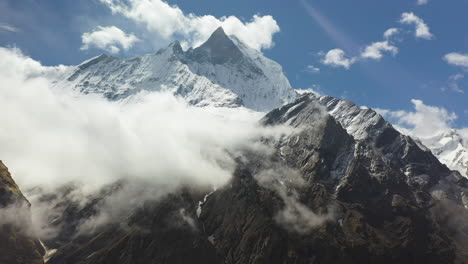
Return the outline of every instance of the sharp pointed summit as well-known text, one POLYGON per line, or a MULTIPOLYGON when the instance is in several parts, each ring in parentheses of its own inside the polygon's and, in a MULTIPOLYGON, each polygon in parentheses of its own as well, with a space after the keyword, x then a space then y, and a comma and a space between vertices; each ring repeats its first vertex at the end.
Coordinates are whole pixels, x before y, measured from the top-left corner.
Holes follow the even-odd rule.
POLYGON ((228 37, 222 27, 220 27, 214 31, 208 40, 199 47, 194 49, 191 53, 191 56, 196 59, 206 59, 210 62, 214 64, 222 64, 230 62, 234 63, 239 61, 243 56, 243 54, 237 46, 229 36, 228 37))
POLYGON ((296 99, 297 95, 284 74, 281 65, 263 56, 261 52, 251 48, 234 36, 228 36, 222 27, 218 27, 212 34, 207 41, 197 48, 184 51, 178 41, 174 41, 166 48, 155 53, 129 59, 124 59, 108 56, 99 56, 72 68, 55 82, 57 87, 66 89, 70 87, 84 93, 100 94, 111 100, 129 100, 141 92, 166 91, 182 97, 191 104, 199 106, 214 106, 237 107, 242 106, 259 111, 268 111, 296 99))

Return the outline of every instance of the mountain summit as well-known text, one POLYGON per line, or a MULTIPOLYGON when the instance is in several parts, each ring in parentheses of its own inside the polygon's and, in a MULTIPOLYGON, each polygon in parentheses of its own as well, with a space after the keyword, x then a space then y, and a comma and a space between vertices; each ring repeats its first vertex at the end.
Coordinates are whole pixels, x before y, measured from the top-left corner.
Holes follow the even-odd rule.
POLYGON ((214 31, 208 40, 200 46, 195 49, 190 51, 191 57, 196 60, 196 58, 203 60, 214 65, 220 64, 224 64, 229 62, 234 64, 239 62, 244 56, 244 55, 230 37, 228 37, 222 27, 220 27, 215 31, 214 31))
POLYGON ((242 106, 259 111, 268 111, 296 99, 297 95, 284 74, 281 66, 275 62, 267 58, 260 52, 249 47, 234 36, 228 36, 220 26, 210 37, 207 41, 197 48, 184 51, 178 41, 171 43, 167 48, 159 50, 157 53, 129 59, 123 59, 105 55, 101 55, 72 68, 55 83, 58 88, 72 88, 84 93, 90 93, 101 94, 111 100, 121 100, 128 99, 141 92, 168 91, 187 100, 191 104, 199 106, 218 106, 233 107, 242 106))

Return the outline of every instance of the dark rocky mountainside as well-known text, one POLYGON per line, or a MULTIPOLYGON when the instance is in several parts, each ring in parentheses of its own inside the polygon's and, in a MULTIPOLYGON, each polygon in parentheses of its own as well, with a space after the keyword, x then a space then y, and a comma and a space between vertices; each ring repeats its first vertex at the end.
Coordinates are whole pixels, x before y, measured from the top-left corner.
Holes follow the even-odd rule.
POLYGON ((17 185, 12 178, 6 166, 0 160, 0 264, 37 264, 44 263, 42 256, 46 253, 39 240, 33 235, 31 226, 30 205, 23 195, 17 185))
POLYGON ((468 263, 468 225, 464 223, 468 216, 465 208, 467 180, 440 163, 429 151, 420 146, 409 137, 402 135, 373 110, 360 108, 349 102, 331 98, 309 95, 266 115, 261 121, 264 126, 286 124, 296 128, 294 133, 285 135, 279 140, 265 137, 264 142, 272 151, 265 153, 244 153, 238 160, 238 165, 230 183, 215 190, 194 190, 187 187, 156 201, 148 200, 120 219, 86 232, 80 231, 79 225, 98 213, 104 201, 120 190, 126 183, 120 182, 87 199, 85 205, 75 202, 71 193, 78 187, 68 187, 50 195, 43 194, 40 201, 60 208, 62 213, 52 223, 59 229, 56 237, 44 240, 45 246, 58 250, 47 263, 60 264, 83 263, 89 264, 108 263, 230 263, 234 264, 343 263, 468 263))

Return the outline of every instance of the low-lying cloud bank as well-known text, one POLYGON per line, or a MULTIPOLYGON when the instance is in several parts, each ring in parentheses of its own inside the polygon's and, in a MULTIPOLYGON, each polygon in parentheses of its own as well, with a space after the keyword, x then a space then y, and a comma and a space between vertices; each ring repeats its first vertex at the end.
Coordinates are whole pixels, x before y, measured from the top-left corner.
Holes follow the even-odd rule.
POLYGON ((50 226, 52 220, 64 214, 67 204, 56 204, 61 198, 41 203, 41 195, 48 192, 58 194, 57 190, 66 185, 79 187, 65 192, 68 197, 62 198, 83 207, 92 196, 114 184, 125 182, 124 186, 101 202, 98 213, 80 224, 81 232, 91 231, 98 226, 114 221, 148 199, 153 200, 184 187, 212 188, 228 183, 235 166, 235 159, 241 157, 244 151, 271 151, 259 140, 266 137, 277 137, 292 131, 286 127, 261 127, 258 121, 263 114, 244 109, 202 108, 194 107, 168 93, 155 93, 139 94, 140 98, 124 103, 110 102, 96 95, 84 95, 77 92, 53 89, 49 76, 57 76, 68 70, 68 66, 46 67, 25 55, 18 49, 0 47, 0 103, 2 107, 0 137, 0 157, 8 166, 16 181, 23 190, 31 190, 26 194, 33 204, 32 212, 35 231, 41 238, 50 238, 56 235, 60 226, 50 226))
POLYGON ((265 136, 275 136, 281 134, 283 128, 264 128, 259 126, 257 122, 261 114, 244 109, 214 109, 193 107, 169 94, 154 93, 145 95, 133 103, 112 103, 96 96, 63 91, 59 93, 51 91, 51 84, 45 76, 58 74, 66 69, 65 66, 45 67, 13 48, 0 48, 0 85, 2 112, 0 119, 2 126, 0 130, 0 156, 10 168, 16 180, 23 189, 35 186, 56 187, 69 182, 83 183, 87 189, 95 189, 120 179, 142 180, 175 188, 183 184, 219 185, 224 183, 230 178, 234 163, 232 159, 244 149, 263 148, 256 140, 265 136))

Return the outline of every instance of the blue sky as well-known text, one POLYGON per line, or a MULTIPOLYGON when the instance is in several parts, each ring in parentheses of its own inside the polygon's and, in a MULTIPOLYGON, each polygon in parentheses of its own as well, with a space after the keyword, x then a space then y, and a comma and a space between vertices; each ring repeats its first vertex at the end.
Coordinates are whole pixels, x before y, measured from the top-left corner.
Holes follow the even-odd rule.
MULTIPOLYGON (((425 4, 418 4, 416 0, 358 0, 354 1, 338 0, 301 0, 287 1, 283 0, 231 1, 207 0, 192 1, 182 0, 168 0, 170 6, 177 5, 186 17, 191 13, 197 16, 211 15, 219 19, 224 16, 235 16, 245 23, 249 23, 254 15, 262 16, 271 15, 281 32, 271 33, 274 45, 265 40, 268 47, 261 48, 264 54, 282 65, 286 74, 295 88, 313 88, 331 96, 349 99, 361 105, 386 109, 413 111, 412 99, 422 100, 425 104, 444 108, 458 116, 452 125, 456 127, 468 127, 468 81, 465 77, 468 61, 468 33, 465 28, 468 23, 468 0, 439 1, 430 0, 425 4), (380 59, 361 59, 365 46, 384 41, 383 33, 390 28, 398 28, 399 32, 386 43, 398 51, 385 51, 380 59), (404 12, 412 13, 426 24, 432 36, 420 37, 415 36, 415 24, 399 22, 404 12), (356 59, 348 69, 324 62, 327 53, 334 49, 341 49, 349 60, 356 59), (450 53, 457 53, 451 64, 443 57, 450 53), (309 66, 320 68, 312 73, 309 66)), ((0 46, 16 46, 26 54, 46 65, 77 64, 95 55, 110 52, 91 45, 83 51, 83 34, 96 31, 98 27, 116 27, 122 31, 130 47, 119 46, 117 56, 128 57, 154 52, 176 38, 183 39, 185 34, 174 33, 165 38, 155 33, 158 29, 147 30, 152 26, 118 12, 112 13, 108 0, 0 0, 0 46), (128 36, 133 36, 139 41, 129 41, 128 36)))

